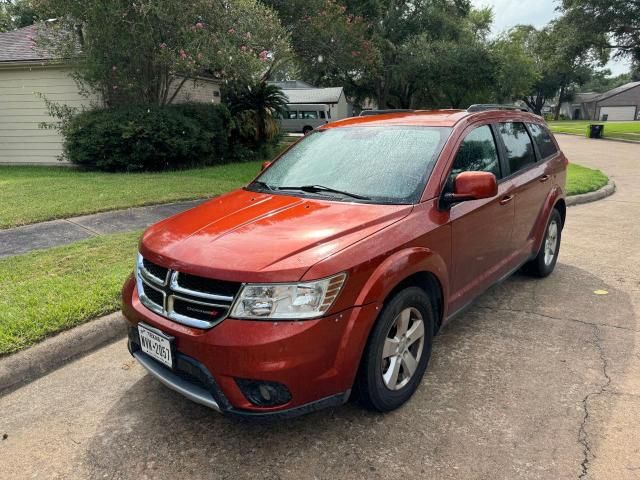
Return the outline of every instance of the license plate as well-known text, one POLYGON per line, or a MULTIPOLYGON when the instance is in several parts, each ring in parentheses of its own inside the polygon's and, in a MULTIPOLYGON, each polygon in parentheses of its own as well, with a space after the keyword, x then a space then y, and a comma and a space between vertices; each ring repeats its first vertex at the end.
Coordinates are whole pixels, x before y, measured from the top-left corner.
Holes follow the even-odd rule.
POLYGON ((173 367, 172 342, 173 338, 167 336, 158 330, 138 324, 138 328, 140 344, 142 351, 156 360, 172 368, 173 367))

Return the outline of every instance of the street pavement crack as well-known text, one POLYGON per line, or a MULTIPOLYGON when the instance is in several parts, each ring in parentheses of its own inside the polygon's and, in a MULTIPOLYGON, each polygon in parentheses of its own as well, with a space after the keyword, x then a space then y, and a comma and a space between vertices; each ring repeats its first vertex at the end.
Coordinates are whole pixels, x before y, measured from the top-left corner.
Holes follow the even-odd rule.
POLYGON ((510 309, 509 308, 485 306, 477 306, 476 308, 493 311, 500 311, 508 313, 521 313, 528 314, 556 321, 569 321, 593 327, 601 327, 618 329, 635 333, 640 333, 640 331, 626 327, 616 325, 612 325, 604 323, 594 323, 568 317, 557 317, 530 310, 510 309))
POLYGON ((86 226, 76 222, 71 219, 62 219, 66 222, 76 226, 86 231, 92 235, 93 236, 101 236, 101 233, 86 226))
POLYGON ((602 340, 598 326, 593 325, 595 345, 599 353, 602 366, 602 372, 605 379, 605 382, 599 386, 597 390, 588 394, 583 398, 582 402, 584 414, 578 434, 578 441, 583 447, 583 459, 581 463, 581 472, 577 479, 583 479, 588 478, 590 462, 596 457, 592 450, 592 447, 587 430, 587 425, 590 418, 589 401, 594 397, 604 394, 611 383, 611 378, 607 372, 608 362, 602 344, 602 340))

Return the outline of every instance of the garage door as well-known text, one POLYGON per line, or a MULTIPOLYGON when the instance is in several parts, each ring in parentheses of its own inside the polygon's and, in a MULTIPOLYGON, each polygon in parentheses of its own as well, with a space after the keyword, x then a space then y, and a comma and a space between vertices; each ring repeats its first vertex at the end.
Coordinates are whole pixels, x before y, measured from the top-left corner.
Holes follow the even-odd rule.
POLYGON ((38 128, 39 122, 48 122, 52 120, 48 115, 44 102, 37 94, 41 93, 51 100, 73 106, 79 106, 90 102, 81 96, 73 79, 69 77, 69 69, 54 68, 20 67, 22 68, 0 69, 0 164, 7 163, 59 163, 57 157, 62 153, 62 139, 56 130, 46 130, 38 128))
POLYGON ((605 115, 609 115, 608 116, 607 120, 612 121, 631 121, 635 120, 636 110, 636 106, 622 106, 620 107, 601 107, 600 114, 600 120, 605 120, 605 115))

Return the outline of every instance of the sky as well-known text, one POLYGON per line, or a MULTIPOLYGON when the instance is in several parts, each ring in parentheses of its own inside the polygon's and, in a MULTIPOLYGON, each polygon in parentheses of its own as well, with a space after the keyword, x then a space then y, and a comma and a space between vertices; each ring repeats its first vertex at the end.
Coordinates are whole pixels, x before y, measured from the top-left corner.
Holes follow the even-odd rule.
MULTIPOLYGON (((556 0, 537 0, 533 1, 529 0, 472 0, 473 5, 477 7, 489 6, 493 7, 494 17, 493 34, 497 34, 514 26, 520 24, 529 24, 539 28, 545 25, 551 20, 557 16, 556 8, 559 2, 556 0)), ((606 66, 611 70, 613 75, 617 75, 628 72, 630 69, 629 61, 612 61, 606 66)))

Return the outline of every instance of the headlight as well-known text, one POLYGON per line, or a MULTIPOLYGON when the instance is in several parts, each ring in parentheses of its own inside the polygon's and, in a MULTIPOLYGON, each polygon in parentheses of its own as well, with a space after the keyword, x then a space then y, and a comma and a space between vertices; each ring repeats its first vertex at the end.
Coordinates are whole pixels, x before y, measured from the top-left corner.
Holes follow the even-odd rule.
POLYGON ((345 272, 325 279, 316 281, 291 284, 248 284, 244 286, 235 303, 230 316, 234 318, 245 319, 308 319, 320 317, 331 307, 339 293, 346 278, 345 272))

